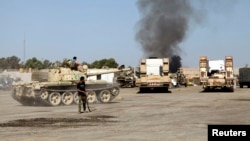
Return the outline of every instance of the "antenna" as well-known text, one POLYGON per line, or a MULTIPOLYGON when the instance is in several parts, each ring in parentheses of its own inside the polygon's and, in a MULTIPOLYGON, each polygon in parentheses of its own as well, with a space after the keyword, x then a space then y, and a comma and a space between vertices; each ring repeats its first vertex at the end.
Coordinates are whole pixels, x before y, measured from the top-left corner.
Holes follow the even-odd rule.
POLYGON ((25 41, 25 34, 24 32, 24 36, 23 49, 23 55, 24 59, 23 57, 24 63, 25 65, 26 59, 26 54, 25 41))

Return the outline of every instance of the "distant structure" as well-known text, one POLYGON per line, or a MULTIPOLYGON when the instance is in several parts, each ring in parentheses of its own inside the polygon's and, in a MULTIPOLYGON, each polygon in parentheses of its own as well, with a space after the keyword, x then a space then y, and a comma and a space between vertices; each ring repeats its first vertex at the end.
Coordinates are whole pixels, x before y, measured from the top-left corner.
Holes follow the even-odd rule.
POLYGON ((26 43, 25 38, 25 34, 24 32, 24 36, 23 49, 23 53, 24 57, 23 55, 24 59, 23 57, 24 63, 23 61, 24 65, 26 61, 26 49, 25 45, 26 43))

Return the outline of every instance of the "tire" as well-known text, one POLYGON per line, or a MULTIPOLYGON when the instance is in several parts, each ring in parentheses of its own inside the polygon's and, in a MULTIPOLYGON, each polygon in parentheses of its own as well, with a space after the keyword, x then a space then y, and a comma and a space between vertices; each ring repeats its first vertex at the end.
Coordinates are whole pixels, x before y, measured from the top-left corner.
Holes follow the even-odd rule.
POLYGON ((230 87, 229 90, 230 92, 234 92, 234 87, 230 87))
POLYGON ((240 88, 243 88, 243 84, 240 84, 240 88))
POLYGON ((165 92, 169 92, 169 88, 167 87, 163 90, 165 90, 165 92))
POLYGON ((74 101, 74 94, 71 92, 64 92, 62 95, 62 103, 65 105, 71 105, 74 101))
POLYGON ((49 96, 49 101, 52 106, 56 106, 60 105, 62 97, 61 99, 61 96, 59 92, 52 92, 49 96))
POLYGON ((145 93, 147 90, 147 88, 142 87, 140 88, 139 89, 140 93, 145 93))
POLYGON ((108 90, 104 90, 100 91, 100 92, 98 96, 99 101, 102 103, 108 103, 111 99, 111 92, 108 90))

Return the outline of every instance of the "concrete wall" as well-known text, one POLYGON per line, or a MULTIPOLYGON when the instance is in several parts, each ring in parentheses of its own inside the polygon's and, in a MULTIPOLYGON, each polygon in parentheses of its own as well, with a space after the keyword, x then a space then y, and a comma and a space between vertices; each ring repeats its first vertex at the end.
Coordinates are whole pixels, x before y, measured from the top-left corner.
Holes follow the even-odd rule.
POLYGON ((0 74, 6 75, 10 77, 15 79, 20 78, 22 81, 27 82, 31 82, 31 73, 22 73, 18 71, 7 71, 9 72, 5 71, 0 74))

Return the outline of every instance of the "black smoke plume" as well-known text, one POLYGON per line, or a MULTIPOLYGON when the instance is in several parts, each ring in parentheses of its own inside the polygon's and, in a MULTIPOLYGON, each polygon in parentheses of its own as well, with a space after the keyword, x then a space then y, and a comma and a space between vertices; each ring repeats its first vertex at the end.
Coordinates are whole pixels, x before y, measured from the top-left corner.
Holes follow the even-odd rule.
POLYGON ((149 57, 149 56, 158 57, 170 57, 174 55, 178 55, 181 50, 178 45, 182 42, 185 37, 188 27, 189 18, 193 16, 193 11, 190 2, 187 0, 138 0, 137 2, 139 11, 140 11, 142 18, 138 24, 138 30, 136 34, 136 39, 141 45, 145 54, 149 57))

